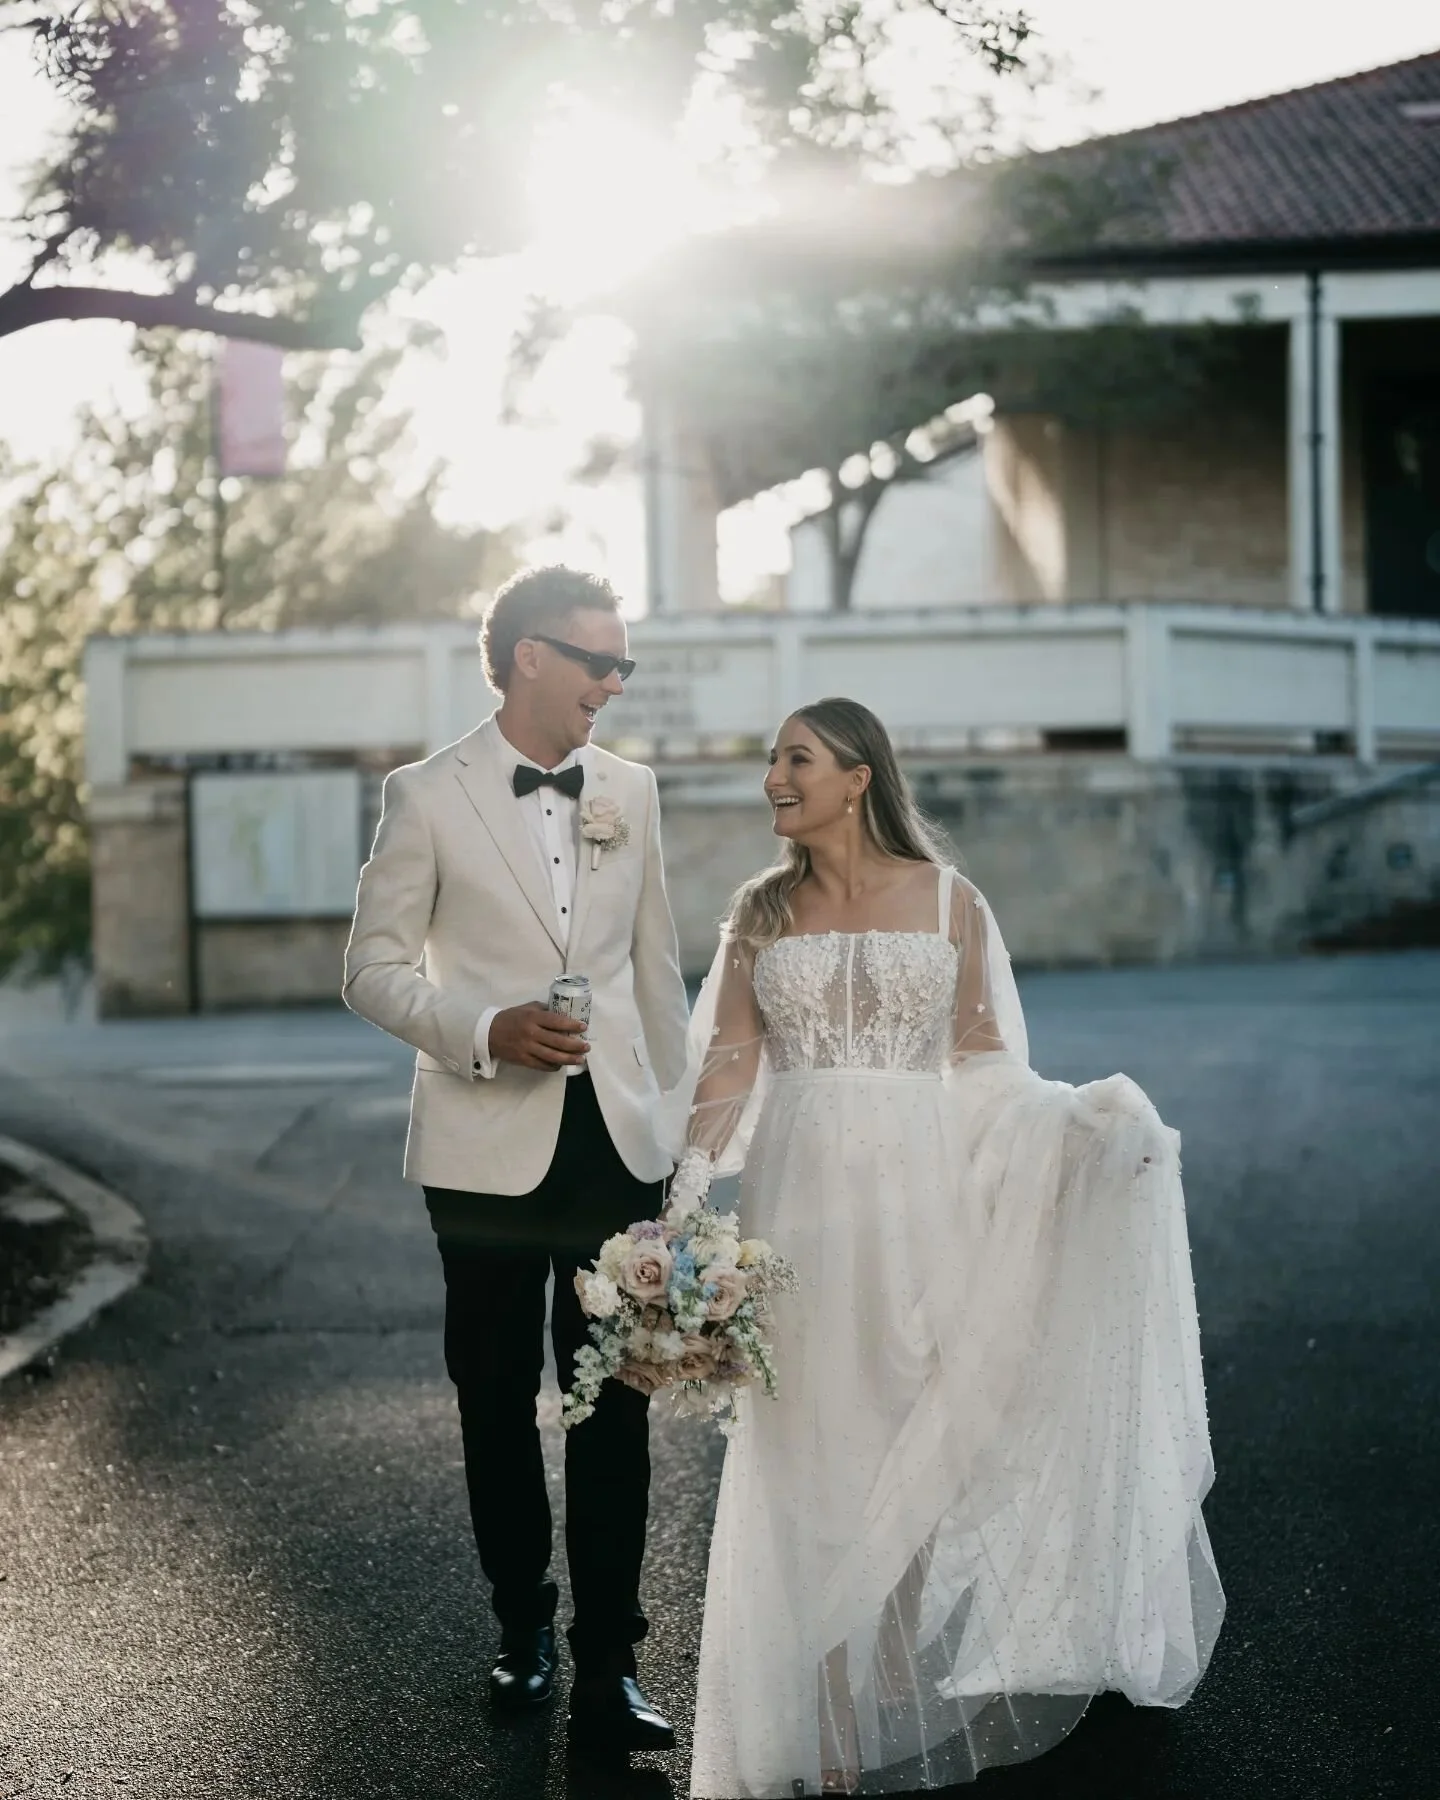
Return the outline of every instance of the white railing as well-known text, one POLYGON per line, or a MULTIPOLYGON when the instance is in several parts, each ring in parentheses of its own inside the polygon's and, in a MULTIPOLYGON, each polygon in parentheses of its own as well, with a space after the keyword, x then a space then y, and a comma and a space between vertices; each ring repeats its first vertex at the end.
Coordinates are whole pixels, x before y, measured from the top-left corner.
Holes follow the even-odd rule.
MULTIPOLYGON (((753 755, 788 709, 824 694, 847 694, 875 708, 907 752, 978 754, 1114 746, 1145 762, 1192 754, 1331 752, 1369 761, 1434 757, 1440 749, 1440 623, 1215 608, 1136 605, 999 607, 928 613, 839 616, 742 614, 643 620, 631 627, 632 648, 640 665, 623 700, 604 716, 603 740, 663 762, 753 755)), ((97 786, 125 783, 134 764, 205 755, 430 751, 460 735, 493 706, 469 625, 435 625, 261 634, 160 635, 93 639, 86 653, 88 779, 97 786)))

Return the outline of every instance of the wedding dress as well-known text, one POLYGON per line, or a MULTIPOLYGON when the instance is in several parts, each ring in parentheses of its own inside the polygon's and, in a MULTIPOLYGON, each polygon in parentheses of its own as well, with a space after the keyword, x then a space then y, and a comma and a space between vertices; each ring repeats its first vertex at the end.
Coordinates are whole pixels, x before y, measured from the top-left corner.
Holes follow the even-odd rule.
POLYGON ((980 893, 952 870, 940 869, 936 910, 911 930, 785 937, 757 954, 723 941, 691 1022, 691 1074, 667 1101, 675 1151, 703 1152, 720 1176, 742 1170, 742 1225, 793 1259, 801 1290, 777 1301, 772 1321, 780 1395, 747 1390, 726 1457, 711 1547, 697 1701, 691 1795, 716 1800, 819 1793, 823 1770, 863 1771, 863 1792, 942 1787, 1053 1747, 1103 1689, 1145 1705, 1182 1705, 1204 1672, 1225 1608, 1200 1506, 1213 1476, 1176 1137, 1124 1075, 1074 1089, 1029 1070, 1023 1015, 998 930, 980 893))

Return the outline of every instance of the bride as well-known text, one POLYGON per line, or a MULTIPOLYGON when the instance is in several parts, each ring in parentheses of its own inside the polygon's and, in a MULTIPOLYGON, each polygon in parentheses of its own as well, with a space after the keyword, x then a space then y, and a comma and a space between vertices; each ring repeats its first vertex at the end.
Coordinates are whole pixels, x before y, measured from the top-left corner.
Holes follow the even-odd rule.
POLYGON ((691 1026, 691 1074, 673 1096, 676 1200, 702 1197, 713 1176, 743 1172, 743 1223, 794 1261, 802 1287, 775 1308, 779 1399, 744 1397, 724 1468, 709 1562, 691 1791, 706 1800, 940 1788, 1051 1748, 1077 1723, 1094 1693, 1113 1688, 1140 1704, 1181 1706, 1206 1668, 1225 1605, 1200 1508, 1212 1471, 1176 1138, 1124 1075, 1075 1089, 1030 1071, 1020 1003, 997 927, 980 892, 950 867, 912 801, 883 724, 857 702, 832 698, 799 709, 780 728, 765 784, 783 859, 738 890, 691 1026))

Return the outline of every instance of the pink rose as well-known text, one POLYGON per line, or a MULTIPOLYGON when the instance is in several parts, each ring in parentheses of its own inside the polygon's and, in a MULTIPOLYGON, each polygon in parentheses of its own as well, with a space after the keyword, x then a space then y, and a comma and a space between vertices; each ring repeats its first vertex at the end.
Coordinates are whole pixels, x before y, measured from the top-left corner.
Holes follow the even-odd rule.
POLYGON ((664 1367, 651 1363, 625 1363, 617 1370, 614 1379, 648 1397, 652 1395, 673 1378, 664 1367))
POLYGON ((748 1285, 746 1276, 732 1264, 716 1263, 703 1271, 703 1282, 716 1290, 707 1301, 706 1316, 709 1320, 724 1321, 733 1316, 746 1296, 748 1285))
POLYGON ((619 1285, 634 1298, 644 1304, 664 1300, 673 1266, 673 1256, 663 1242, 655 1239, 634 1241, 620 1263, 619 1285))
POLYGON ((685 1336, 682 1354, 674 1366, 677 1379, 684 1381, 705 1381, 714 1375, 717 1360, 714 1346, 710 1339, 699 1333, 690 1333, 685 1336))

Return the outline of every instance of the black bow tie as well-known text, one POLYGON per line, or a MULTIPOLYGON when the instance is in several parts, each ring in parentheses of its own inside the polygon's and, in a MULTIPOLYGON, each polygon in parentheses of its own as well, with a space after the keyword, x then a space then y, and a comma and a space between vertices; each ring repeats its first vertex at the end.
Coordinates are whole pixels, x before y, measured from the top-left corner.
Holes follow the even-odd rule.
POLYGON ((583 766, 577 763, 559 771, 545 771, 530 765, 522 763, 516 765, 513 776, 513 787, 516 797, 524 797, 536 791, 542 786, 549 785, 573 799, 578 799, 582 793, 585 777, 583 766))

